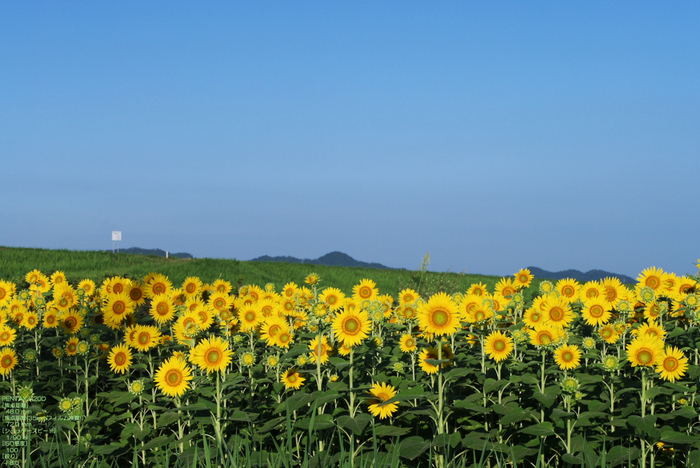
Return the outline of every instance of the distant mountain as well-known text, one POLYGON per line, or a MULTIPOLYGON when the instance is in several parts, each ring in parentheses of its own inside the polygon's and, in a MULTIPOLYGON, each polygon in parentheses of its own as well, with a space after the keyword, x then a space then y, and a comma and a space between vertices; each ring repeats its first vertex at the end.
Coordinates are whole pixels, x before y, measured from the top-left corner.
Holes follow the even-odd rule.
POLYGON ((556 280, 568 278, 575 279, 580 282, 595 281, 599 281, 608 277, 616 277, 623 283, 628 284, 632 284, 636 283, 636 280, 628 276, 608 272, 601 270, 590 270, 584 273, 578 270, 573 269, 556 272, 551 272, 532 266, 528 268, 535 278, 551 279, 556 280))
MULTIPOLYGON (((141 255, 153 255, 157 256, 166 257, 166 251, 159 249, 146 249, 135 247, 124 249, 119 249, 119 253, 125 253, 141 255)), ((194 258, 191 254, 187 253, 178 253, 168 252, 168 257, 180 258, 185 259, 190 259, 194 258)))
POLYGON ((298 263, 302 263, 316 265, 353 267, 359 267, 381 269, 394 269, 378 263, 369 263, 356 260, 344 253, 337 251, 333 251, 314 260, 308 259, 300 259, 295 257, 285 256, 281 256, 271 257, 266 255, 250 260, 257 262, 275 262, 298 263))

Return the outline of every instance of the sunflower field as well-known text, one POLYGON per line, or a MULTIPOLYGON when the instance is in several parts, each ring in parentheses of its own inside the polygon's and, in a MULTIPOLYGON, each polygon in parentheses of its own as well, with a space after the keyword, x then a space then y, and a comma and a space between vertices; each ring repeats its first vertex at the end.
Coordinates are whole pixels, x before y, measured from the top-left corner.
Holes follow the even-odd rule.
POLYGON ((570 278, 531 286, 534 277, 525 269, 491 287, 477 282, 464 291, 423 295, 410 288, 386 294, 369 278, 358 283, 348 295, 311 272, 303 284, 233 286, 223 278, 208 284, 193 276, 176 285, 159 272, 139 278, 111 277, 98 284, 89 278, 72 285, 61 270, 48 275, 34 269, 21 285, 0 278, 0 361, 2 418, 0 437, 2 466, 53 467, 199 467, 528 467, 583 466, 683 467, 700 465, 700 419, 696 397, 700 373, 699 278, 648 268, 638 276, 637 285, 624 285, 614 278, 582 284, 570 278))

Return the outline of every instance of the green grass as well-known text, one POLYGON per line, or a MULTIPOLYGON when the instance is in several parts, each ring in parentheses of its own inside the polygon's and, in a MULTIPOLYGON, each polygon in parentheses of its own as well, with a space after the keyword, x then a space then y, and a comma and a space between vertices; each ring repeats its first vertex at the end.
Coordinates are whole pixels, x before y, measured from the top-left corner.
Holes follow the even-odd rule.
POLYGON ((491 291, 500 277, 473 274, 441 273, 425 271, 389 270, 354 267, 344 267, 272 262, 257 262, 226 259, 184 259, 95 251, 78 251, 7 247, 0 247, 0 279, 11 281, 19 286, 24 284, 25 275, 30 271, 37 269, 48 275, 56 271, 64 271, 70 283, 75 284, 85 278, 92 279, 100 284, 104 279, 115 276, 121 276, 133 279, 141 278, 152 271, 167 275, 176 287, 187 277, 198 276, 203 282, 212 282, 220 277, 235 285, 254 284, 262 286, 272 282, 278 292, 288 281, 302 285, 306 276, 315 271, 321 278, 320 288, 331 286, 339 288, 346 294, 352 294, 352 288, 366 277, 376 282, 380 292, 395 295, 404 287, 411 287, 426 295, 439 291, 454 292, 464 292, 472 283, 483 282, 491 291))

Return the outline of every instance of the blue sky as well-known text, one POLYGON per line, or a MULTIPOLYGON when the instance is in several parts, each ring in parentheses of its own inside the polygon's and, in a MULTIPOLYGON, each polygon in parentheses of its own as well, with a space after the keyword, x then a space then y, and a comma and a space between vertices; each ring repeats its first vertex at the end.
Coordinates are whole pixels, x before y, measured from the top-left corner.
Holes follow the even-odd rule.
POLYGON ((2 158, 0 245, 87 250, 112 248, 111 230, 123 231, 122 247, 160 248, 201 257, 249 259, 265 254, 315 258, 337 249, 360 260, 416 270, 429 250, 432 270, 507 275, 531 265, 550 270, 598 268, 635 277, 651 265, 681 274, 694 273, 700 255, 697 163, 700 145, 700 3, 688 2, 18 2, 0 0, 0 154, 2 158))

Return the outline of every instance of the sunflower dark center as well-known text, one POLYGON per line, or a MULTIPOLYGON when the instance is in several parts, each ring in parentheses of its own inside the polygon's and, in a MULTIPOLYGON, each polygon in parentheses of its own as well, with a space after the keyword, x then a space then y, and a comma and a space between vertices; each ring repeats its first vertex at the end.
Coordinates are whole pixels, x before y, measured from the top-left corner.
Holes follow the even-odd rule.
POLYGON ((638 360, 642 365, 646 365, 651 363, 652 359, 652 354, 649 350, 643 349, 638 352, 637 355, 638 360))
POLYGON ((145 345, 149 343, 151 341, 150 336, 149 334, 145 333, 140 333, 138 337, 138 342, 143 345, 145 345))
POLYGON ((215 364, 219 362, 220 360, 220 354, 218 350, 211 350, 207 353, 206 357, 206 361, 211 364, 215 364))
POLYGON ((127 359, 124 353, 118 353, 117 355, 116 353, 114 360, 115 364, 120 365, 118 366, 124 365, 127 359))
POLYGON ((663 365, 664 369, 668 371, 672 371, 676 369, 678 367, 679 363, 677 359, 673 357, 669 357, 664 360, 664 364, 663 365))
POLYGON ((172 370, 167 373, 166 378, 167 382, 172 385, 176 385, 180 382, 181 378, 181 377, 180 373, 176 370, 172 370))
POLYGON ((564 313, 562 309, 558 307, 553 307, 555 308, 550 309, 550 317, 552 320, 559 321, 563 319, 564 317, 564 313))
POLYGON ((8 356, 4 356, 2 359, 2 366, 6 368, 7 367, 11 366, 13 362, 12 357, 8 356))
POLYGON ((355 333, 360 327, 360 323, 356 320, 358 319, 350 318, 349 319, 345 321, 345 326, 344 328, 346 333, 355 333))
POLYGON ((505 342, 501 340, 498 340, 494 342, 493 346, 495 350, 500 352, 505 350, 506 346, 505 342))
POLYGON ((435 311, 433 315, 433 322, 438 326, 442 326, 446 324, 449 320, 449 314, 445 311, 440 309, 436 311, 435 311))
POLYGON ((570 351, 567 351, 562 354, 562 360, 566 362, 570 362, 574 360, 573 352, 572 354, 570 351))

